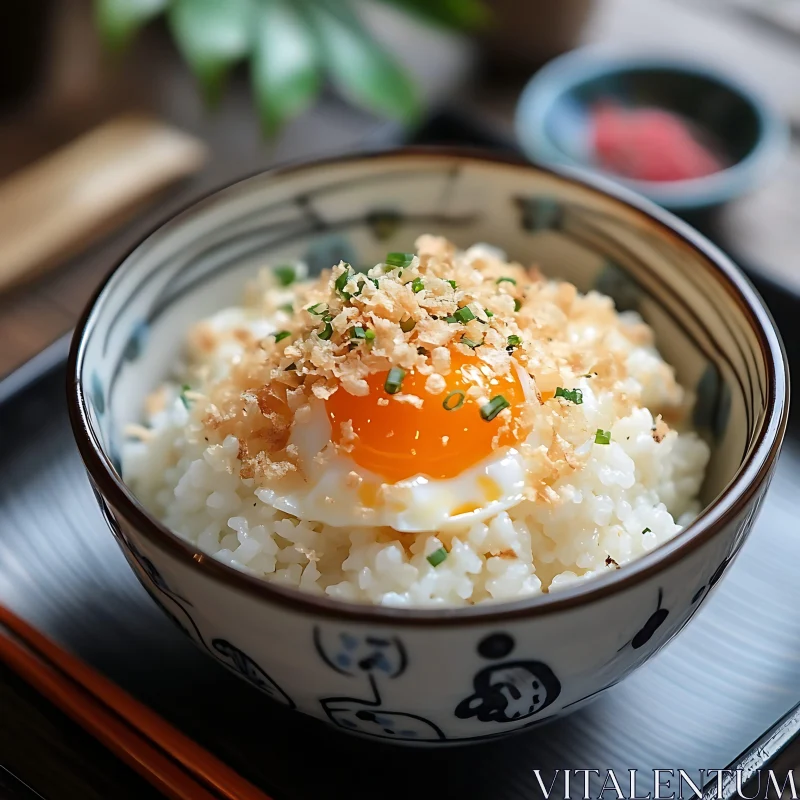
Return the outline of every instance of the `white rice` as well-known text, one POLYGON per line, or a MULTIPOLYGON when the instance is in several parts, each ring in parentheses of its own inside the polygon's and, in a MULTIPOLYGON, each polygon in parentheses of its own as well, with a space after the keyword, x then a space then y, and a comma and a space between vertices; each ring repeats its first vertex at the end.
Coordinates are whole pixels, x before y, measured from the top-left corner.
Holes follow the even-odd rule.
MULTIPOLYGON (((184 367, 179 365, 175 380, 162 387, 164 404, 144 419, 150 430, 125 444, 122 472, 144 505, 180 536, 217 560, 264 579, 344 600, 398 606, 454 606, 515 599, 555 589, 627 564, 675 536, 701 509, 697 499, 709 455, 708 446, 694 433, 671 430, 660 443, 654 439, 655 418, 645 407, 613 423, 611 445, 593 447, 585 466, 553 484, 549 502, 527 500, 463 530, 415 534, 407 546, 386 536, 385 529, 365 527, 346 529, 298 519, 260 502, 254 480, 239 477, 238 440, 230 435, 219 445, 208 445, 187 434, 189 415, 180 395, 184 367), (433 567, 426 557, 445 545, 449 553, 445 561, 433 567)), ((629 357, 629 380, 637 381, 652 408, 668 406, 674 399, 654 376, 663 363, 654 349, 641 347, 629 357)), ((583 409, 590 427, 607 428, 610 397, 593 395, 591 380, 583 380, 583 409)), ((211 321, 216 326, 239 325, 264 334, 265 320, 245 308, 229 309, 211 321)), ((217 375, 235 354, 221 346, 211 362, 217 375)))

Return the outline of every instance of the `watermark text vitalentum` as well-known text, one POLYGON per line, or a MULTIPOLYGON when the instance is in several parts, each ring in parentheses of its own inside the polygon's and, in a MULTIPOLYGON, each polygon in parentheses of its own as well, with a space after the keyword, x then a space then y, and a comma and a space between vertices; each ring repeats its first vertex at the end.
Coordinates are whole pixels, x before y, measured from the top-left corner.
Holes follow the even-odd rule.
POLYGON ((688 800, 705 794, 705 798, 741 798, 745 800, 759 800, 773 798, 784 800, 800 800, 797 788, 800 783, 800 775, 797 784, 792 771, 759 770, 751 774, 740 770, 718 769, 704 769, 688 771, 681 769, 657 769, 650 771, 631 769, 624 771, 617 770, 583 769, 545 771, 533 769, 538 795, 547 800, 688 800))

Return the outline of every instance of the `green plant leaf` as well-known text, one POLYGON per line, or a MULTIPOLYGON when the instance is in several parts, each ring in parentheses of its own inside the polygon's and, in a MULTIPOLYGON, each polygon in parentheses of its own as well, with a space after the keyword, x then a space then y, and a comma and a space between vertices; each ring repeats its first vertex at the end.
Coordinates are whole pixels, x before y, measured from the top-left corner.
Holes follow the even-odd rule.
POLYGON ((297 10, 292 0, 261 0, 254 27, 255 37, 251 68, 253 86, 262 126, 267 135, 274 135, 284 122, 305 110, 317 95, 320 87, 320 77, 314 38, 307 21, 297 10))
POLYGON ((351 101, 383 116, 408 122, 419 116, 420 106, 416 88, 408 75, 374 40, 345 0, 315 0, 305 5, 314 26, 326 67, 336 87, 351 101))
POLYGON ((94 9, 95 23, 106 46, 113 50, 118 51, 124 49, 133 37, 142 26, 165 10, 169 4, 169 0, 95 0, 94 9))
POLYGON ((227 74, 232 65, 250 53, 252 38, 251 32, 254 10, 253 0, 173 0, 169 13, 170 26, 179 49, 203 87, 207 102, 212 105, 216 104, 221 96, 227 74))
POLYGON ((488 8, 482 0, 381 0, 387 4, 394 5, 431 21, 445 26, 466 29, 473 29, 483 26, 490 18, 490 13, 488 8))

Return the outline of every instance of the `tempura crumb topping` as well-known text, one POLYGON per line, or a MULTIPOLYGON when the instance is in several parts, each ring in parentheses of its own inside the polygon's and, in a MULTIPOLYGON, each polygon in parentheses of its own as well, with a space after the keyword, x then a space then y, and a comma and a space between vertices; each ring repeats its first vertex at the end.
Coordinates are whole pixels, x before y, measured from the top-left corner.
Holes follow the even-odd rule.
MULTIPOLYGON (((314 399, 325 401, 338 391, 362 398, 370 393, 369 376, 395 369, 425 376, 423 396, 398 390, 376 397, 376 404, 402 403, 421 409, 427 403, 441 403, 453 357, 470 359, 488 382, 521 369, 530 393, 524 409, 513 421, 507 408, 498 413, 506 426, 539 431, 540 446, 533 448, 522 441, 519 448, 538 476, 531 489, 532 495, 548 502, 548 486, 583 463, 578 447, 590 435, 580 410, 578 382, 589 380, 595 393, 612 392, 615 416, 619 419, 641 404, 641 387, 629 379, 628 360, 632 347, 653 347, 653 332, 643 321, 618 315, 610 299, 593 291, 583 296, 569 283, 546 280, 535 267, 506 261, 486 247, 460 251, 444 238, 424 234, 416 241, 416 253, 390 253, 384 261, 363 273, 342 261, 313 280, 290 283, 268 270, 247 290, 250 307, 278 322, 282 328, 260 339, 235 329, 222 334, 203 321, 189 335, 190 348, 200 356, 216 351, 226 337, 240 346, 227 374, 192 388, 192 412, 196 434, 214 444, 233 434, 240 442, 241 476, 263 482, 278 480, 300 469, 298 456, 288 444, 291 429, 314 399)), ((671 368, 659 360, 657 377, 679 407, 683 398, 671 368)), ((353 447, 353 427, 343 431, 338 447, 345 454, 353 447)), ((653 435, 659 442, 669 429, 661 418, 653 435)), ((477 384, 468 391, 483 403, 488 401, 477 384)))

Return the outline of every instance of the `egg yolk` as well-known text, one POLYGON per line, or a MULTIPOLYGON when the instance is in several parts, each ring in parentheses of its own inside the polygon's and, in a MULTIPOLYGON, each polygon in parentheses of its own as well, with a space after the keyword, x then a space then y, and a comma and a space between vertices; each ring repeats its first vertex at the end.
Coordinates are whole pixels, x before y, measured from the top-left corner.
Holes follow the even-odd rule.
POLYGON ((382 476, 386 481, 395 482, 421 474, 436 479, 452 478, 493 453, 493 438, 500 433, 498 444, 501 448, 518 442, 519 432, 516 418, 525 401, 524 391, 514 366, 506 376, 497 377, 475 357, 452 351, 450 373, 445 376, 446 388, 440 395, 434 395, 425 390, 427 376, 411 371, 402 379, 401 394, 415 396, 423 401, 421 407, 394 399, 384 388, 388 372, 374 373, 367 377, 369 394, 356 397, 340 387, 326 402, 334 441, 340 444, 343 440, 342 423, 351 422, 356 437, 349 455, 359 465, 382 476), (480 414, 480 401, 468 396, 468 390, 477 385, 486 399, 501 395, 509 402, 512 421, 506 428, 505 413, 487 422, 480 414))

